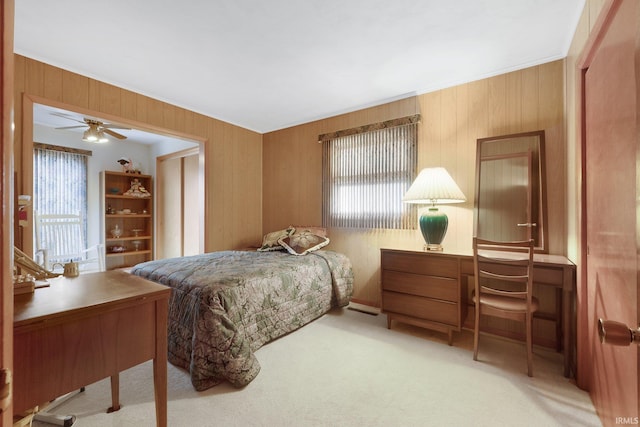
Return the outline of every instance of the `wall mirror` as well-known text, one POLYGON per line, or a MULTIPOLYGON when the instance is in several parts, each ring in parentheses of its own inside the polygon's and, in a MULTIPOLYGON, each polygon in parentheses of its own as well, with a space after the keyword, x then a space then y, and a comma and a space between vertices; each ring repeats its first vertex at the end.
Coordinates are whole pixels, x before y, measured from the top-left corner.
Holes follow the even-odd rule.
POLYGON ((477 237, 491 240, 508 241, 534 239, 537 252, 547 253, 547 219, 544 141, 544 131, 531 132, 477 139, 476 184, 474 219, 474 233, 477 237))

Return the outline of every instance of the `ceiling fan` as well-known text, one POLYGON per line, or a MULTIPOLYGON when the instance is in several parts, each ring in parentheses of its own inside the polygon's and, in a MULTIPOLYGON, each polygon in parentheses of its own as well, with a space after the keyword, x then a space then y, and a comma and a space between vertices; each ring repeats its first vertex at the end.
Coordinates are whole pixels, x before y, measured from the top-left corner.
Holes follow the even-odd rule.
POLYGON ((112 130, 113 129, 131 129, 126 127, 114 124, 104 123, 98 120, 92 119, 85 117, 81 121, 75 117, 61 113, 53 112, 51 114, 71 120, 83 124, 72 126, 60 127, 54 128, 59 130, 64 129, 70 129, 87 127, 83 135, 83 141, 90 142, 103 143, 108 141, 105 135, 106 134, 110 135, 118 139, 126 139, 126 136, 112 130))

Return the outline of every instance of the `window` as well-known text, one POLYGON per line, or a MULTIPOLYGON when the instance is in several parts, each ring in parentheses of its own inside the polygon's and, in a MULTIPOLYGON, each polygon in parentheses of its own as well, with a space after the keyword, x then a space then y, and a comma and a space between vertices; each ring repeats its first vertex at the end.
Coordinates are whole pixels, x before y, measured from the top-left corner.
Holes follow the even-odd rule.
POLYGON ((87 199, 87 180, 88 158, 92 153, 89 151, 36 143, 34 143, 34 192, 33 209, 41 214, 73 214, 80 213, 84 221, 84 241, 87 242, 86 229, 87 199))
POLYGON ((401 199, 415 178, 417 162, 417 124, 420 116, 417 115, 355 129, 351 129, 330 134, 321 135, 320 140, 323 144, 323 226, 328 227, 406 229, 414 229, 417 222, 417 209, 414 205, 404 204, 401 199))

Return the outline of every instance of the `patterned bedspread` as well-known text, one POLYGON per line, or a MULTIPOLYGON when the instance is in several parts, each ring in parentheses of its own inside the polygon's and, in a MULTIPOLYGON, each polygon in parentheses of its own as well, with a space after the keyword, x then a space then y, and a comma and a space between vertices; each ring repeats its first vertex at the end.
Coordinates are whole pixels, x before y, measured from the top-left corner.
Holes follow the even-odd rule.
POLYGON ((170 362, 189 371, 192 383, 196 390, 204 390, 226 380, 237 387, 244 386, 254 379, 261 368, 253 352, 266 343, 303 326, 334 307, 348 305, 353 286, 353 274, 350 261, 345 255, 332 251, 320 250, 301 257, 282 252, 224 251, 185 257, 145 262, 134 267, 132 273, 171 287, 172 291, 169 307, 168 354, 170 362))

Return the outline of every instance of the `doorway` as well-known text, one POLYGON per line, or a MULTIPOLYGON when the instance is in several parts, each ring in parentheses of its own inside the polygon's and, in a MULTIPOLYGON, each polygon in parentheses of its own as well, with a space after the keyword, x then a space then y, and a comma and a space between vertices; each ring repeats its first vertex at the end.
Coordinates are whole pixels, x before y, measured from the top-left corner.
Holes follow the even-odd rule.
MULTIPOLYGON (((60 146, 75 146, 90 150, 94 153, 90 158, 87 177, 87 242, 89 246, 100 243, 104 238, 99 230, 101 226, 99 172, 103 170, 121 171, 123 166, 117 162, 121 158, 128 158, 133 160, 143 173, 156 176, 155 158, 188 149, 194 150, 203 159, 203 141, 184 135, 176 135, 163 129, 147 128, 143 124, 116 117, 106 117, 102 114, 81 109, 42 98, 24 95, 23 114, 25 125, 23 152, 24 188, 33 196, 33 143, 42 139, 60 146), (51 112, 60 113, 82 120, 86 117, 120 125, 116 131, 127 139, 113 139, 105 144, 96 144, 82 141, 84 127, 79 125, 77 129, 56 129, 70 125, 75 125, 73 121, 61 119, 51 112), (28 126, 30 120, 33 126, 28 126)), ((21 241, 15 243, 21 245, 24 252, 33 254, 33 227, 24 227, 21 231, 21 241)), ((204 228, 199 218, 197 242, 199 247, 204 247, 204 228)), ((204 185, 199 185, 195 196, 200 200, 204 200, 204 185)), ((197 163, 198 172, 203 174, 204 160, 197 163)), ((33 210, 28 210, 29 225, 33 223, 33 210)), ((156 191, 162 191, 156 182, 154 186, 156 191)), ((197 217, 204 219, 204 214, 197 217)), ((203 208, 204 202, 198 205, 203 208)), ((155 230, 156 234, 163 231, 155 230)))

